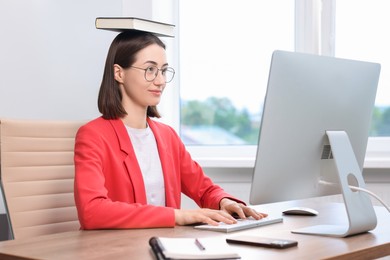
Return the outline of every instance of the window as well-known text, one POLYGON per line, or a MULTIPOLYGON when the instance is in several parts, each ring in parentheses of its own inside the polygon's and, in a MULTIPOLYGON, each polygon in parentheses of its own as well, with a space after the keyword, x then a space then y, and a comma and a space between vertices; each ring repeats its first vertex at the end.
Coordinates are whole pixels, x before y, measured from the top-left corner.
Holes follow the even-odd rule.
MULTIPOLYGON (((297 1, 285 0, 264 1, 248 0, 188 0, 178 2, 180 79, 180 100, 181 104, 180 135, 192 153, 204 166, 208 166, 208 160, 201 160, 210 157, 219 158, 226 163, 226 157, 236 158, 239 153, 240 159, 231 164, 238 167, 252 167, 258 135, 263 100, 266 88, 271 55, 274 49, 305 51, 319 54, 378 62, 382 64, 382 70, 372 128, 367 155, 368 167, 390 167, 388 158, 390 154, 390 93, 386 92, 386 62, 390 64, 390 57, 385 50, 389 40, 384 35, 390 18, 385 12, 386 0, 349 0, 339 1, 329 0, 297 1)), ((210 166, 220 166, 217 162, 210 166)))
POLYGON ((199 0, 195 1, 179 1, 180 70, 181 112, 181 135, 184 142, 190 145, 253 145, 257 144, 262 105, 265 94, 270 63, 272 53, 275 49, 294 50, 294 2, 283 0, 266 1, 248 0, 199 0))
POLYGON ((390 91, 388 87, 390 83, 389 73, 390 63, 390 55, 388 51, 390 40, 386 35, 387 27, 390 21, 390 16, 386 13, 388 1, 384 0, 344 0, 342 1, 335 1, 335 55, 341 57, 377 62, 381 64, 381 73, 378 88, 375 108, 372 120, 371 133, 371 137, 368 143, 365 167, 380 168, 390 168, 390 91))
POLYGON ((388 87, 390 83, 390 76, 388 72, 390 65, 390 54, 388 50, 390 43, 390 38, 386 36, 387 27, 390 22, 390 17, 387 11, 388 1, 384 0, 344 0, 342 1, 336 1, 335 36, 335 52, 336 56, 377 62, 381 64, 381 72, 376 101, 376 108, 374 112, 371 133, 372 136, 390 136, 390 90, 388 87))

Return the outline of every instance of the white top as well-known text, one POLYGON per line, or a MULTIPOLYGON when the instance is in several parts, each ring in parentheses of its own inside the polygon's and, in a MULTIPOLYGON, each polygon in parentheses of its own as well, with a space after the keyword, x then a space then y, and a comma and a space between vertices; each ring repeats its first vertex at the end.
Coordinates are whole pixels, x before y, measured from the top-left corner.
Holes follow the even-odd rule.
POLYGON ((159 206, 165 206, 165 188, 161 163, 158 152, 157 148, 157 144, 153 133, 149 127, 142 129, 137 129, 126 126, 127 131, 135 151, 136 156, 143 176, 148 204, 159 206))

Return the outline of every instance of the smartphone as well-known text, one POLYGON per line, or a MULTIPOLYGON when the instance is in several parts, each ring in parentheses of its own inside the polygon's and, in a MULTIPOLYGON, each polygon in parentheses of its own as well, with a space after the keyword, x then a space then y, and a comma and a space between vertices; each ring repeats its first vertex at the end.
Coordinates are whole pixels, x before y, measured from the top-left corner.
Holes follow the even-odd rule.
POLYGON ((268 238, 255 236, 241 235, 242 236, 237 236, 231 237, 226 239, 226 242, 230 243, 257 246, 265 247, 270 248, 274 248, 281 249, 293 247, 298 245, 298 242, 293 240, 280 239, 272 238, 268 238))

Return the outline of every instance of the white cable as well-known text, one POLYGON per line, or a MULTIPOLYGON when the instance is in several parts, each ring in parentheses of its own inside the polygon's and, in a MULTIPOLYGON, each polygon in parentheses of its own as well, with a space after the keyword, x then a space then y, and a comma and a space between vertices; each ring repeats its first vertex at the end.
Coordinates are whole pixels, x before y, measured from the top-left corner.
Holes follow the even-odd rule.
POLYGON ((378 196, 374 193, 370 191, 363 188, 358 187, 349 185, 349 186, 351 189, 356 191, 356 190, 365 192, 370 195, 374 197, 376 199, 390 212, 390 209, 388 205, 378 196))
MULTIPOLYGON (((350 185, 349 184, 349 188, 352 190, 357 191, 361 191, 366 193, 370 195, 376 199, 390 212, 390 207, 378 196, 374 193, 366 189, 350 185)), ((331 183, 326 181, 321 180, 318 182, 325 185, 334 186, 339 186, 339 185, 335 183, 331 183)))

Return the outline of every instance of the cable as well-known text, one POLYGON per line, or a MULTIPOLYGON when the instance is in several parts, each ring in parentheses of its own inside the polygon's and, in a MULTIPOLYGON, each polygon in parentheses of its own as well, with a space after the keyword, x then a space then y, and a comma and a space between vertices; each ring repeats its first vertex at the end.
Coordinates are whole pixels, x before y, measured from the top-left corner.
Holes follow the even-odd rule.
POLYGON ((357 191, 361 191, 365 192, 370 195, 376 199, 390 212, 390 207, 378 196, 374 193, 366 189, 354 186, 349 185, 349 187, 353 190, 357 191))
MULTIPOLYGON (((378 196, 374 193, 366 189, 355 186, 349 185, 349 188, 354 191, 361 191, 366 193, 370 195, 376 199, 390 212, 390 207, 378 196)), ((329 182, 321 180, 318 182, 321 184, 332 186, 341 186, 338 184, 329 182)))

